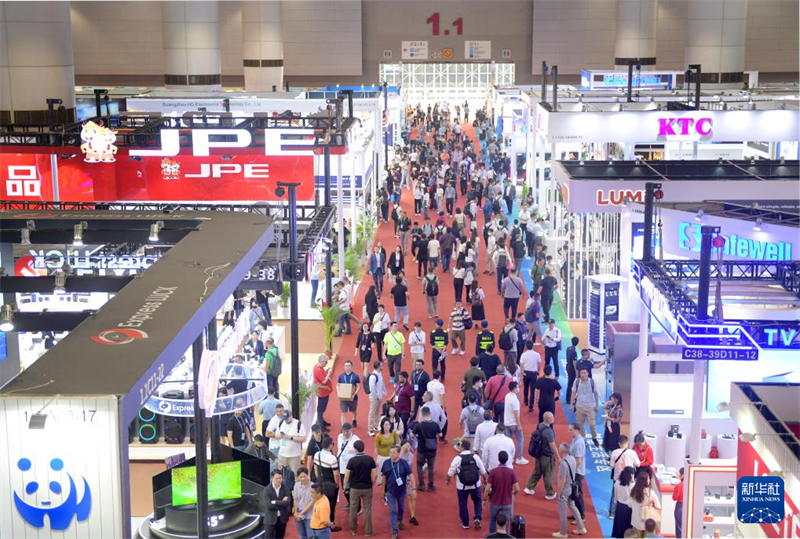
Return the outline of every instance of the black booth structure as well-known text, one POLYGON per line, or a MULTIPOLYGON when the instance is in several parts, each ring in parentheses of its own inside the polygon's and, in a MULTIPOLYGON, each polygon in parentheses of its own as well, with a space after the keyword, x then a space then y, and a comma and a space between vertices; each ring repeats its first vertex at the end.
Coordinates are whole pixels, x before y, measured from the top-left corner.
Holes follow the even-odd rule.
POLYGON ((193 359, 196 457, 154 478, 154 516, 140 532, 146 537, 258 537, 263 531, 258 495, 268 483, 267 462, 255 461, 234 450, 216 450, 213 465, 240 462, 241 476, 238 499, 208 501, 207 421, 199 403, 198 384, 215 384, 215 380, 197 380, 202 351, 217 349, 216 315, 226 300, 243 282, 273 241, 273 219, 268 215, 247 212, 166 210, 116 211, 87 206, 67 212, 57 203, 37 210, 21 209, 0 212, 0 240, 4 269, 9 267, 10 244, 36 245, 156 243, 163 252, 153 266, 132 277, 73 276, 67 267, 47 277, 0 276, 4 297, 3 340, 17 332, 57 328, 70 334, 0 389, 0 437, 8 442, 0 454, 0 468, 11 472, 0 488, 0 537, 63 537, 65 532, 82 537, 131 537, 128 456, 129 426, 161 382, 190 348, 193 359), (113 291, 115 295, 99 310, 76 313, 15 313, 9 301, 17 291, 58 290, 113 291), (176 506, 170 503, 172 471, 196 465, 192 503, 176 506))

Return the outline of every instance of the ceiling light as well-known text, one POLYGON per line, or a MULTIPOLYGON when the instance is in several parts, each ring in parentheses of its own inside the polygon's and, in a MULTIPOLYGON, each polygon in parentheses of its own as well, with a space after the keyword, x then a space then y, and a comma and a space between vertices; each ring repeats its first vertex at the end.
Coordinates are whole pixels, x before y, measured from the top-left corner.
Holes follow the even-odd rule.
POLYGON ((755 231, 761 231, 763 223, 763 219, 760 217, 759 216, 756 220, 756 222, 754 228, 755 231))
POLYGON ((31 245, 30 236, 30 229, 26 228, 22 228, 20 232, 21 232, 21 239, 20 244, 23 245, 28 246, 26 245, 31 245))
POLYGON ((721 158, 718 158, 718 165, 721 166, 723 165, 723 158, 719 157, 721 158))
POLYGON ((86 221, 82 221, 74 226, 74 235, 73 246, 84 246, 83 239, 83 234, 84 230, 88 227, 88 223, 86 221))
POLYGON ((751 157, 750 164, 752 166, 756 164, 755 159, 754 157, 751 157))
POLYGON ((27 220, 26 223, 26 228, 27 228, 31 230, 36 230, 36 225, 34 220, 27 220))
POLYGON ((730 410, 730 403, 726 402, 719 402, 717 406, 717 411, 721 412, 730 410))
POLYGON ((739 434, 739 439, 740 441, 748 443, 752 442, 756 439, 756 435, 752 433, 744 432, 739 434))
POLYGON ((0 331, 9 332, 14 330, 13 319, 13 306, 10 304, 4 304, 0 312, 0 331))
POLYGON ((60 269, 55 272, 55 276, 54 293, 62 293, 66 292, 65 286, 67 278, 67 276, 65 272, 60 269))
POLYGON ((159 232, 164 226, 164 221, 158 221, 152 224, 151 224, 150 228, 149 241, 154 242, 159 241, 159 232))
POLYGON ((695 220, 699 222, 702 221, 704 215, 704 211, 703 209, 699 209, 695 217, 695 220))

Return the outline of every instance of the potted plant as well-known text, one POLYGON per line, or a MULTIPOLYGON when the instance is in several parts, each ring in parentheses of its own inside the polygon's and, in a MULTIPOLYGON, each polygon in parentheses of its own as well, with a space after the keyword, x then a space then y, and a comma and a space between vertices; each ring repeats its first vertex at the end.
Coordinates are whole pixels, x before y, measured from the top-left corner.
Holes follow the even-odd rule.
POLYGON ((329 355, 332 354, 333 346, 333 339, 338 327, 339 320, 344 313, 345 312, 336 305, 321 307, 321 311, 325 329, 325 335, 326 351, 329 355))
POLYGON ((279 306, 284 308, 288 307, 289 303, 290 295, 290 283, 282 283, 282 290, 278 300, 279 306))
MULTIPOLYGON (((299 402, 300 415, 299 420, 308 425, 313 424, 316 411, 316 402, 314 398, 317 393, 318 385, 313 384, 311 377, 308 373, 304 372, 299 377, 299 386, 296 390, 299 402)), ((283 393, 283 397, 290 407, 293 399, 293 395, 287 393, 283 393)), ((309 437, 311 432, 309 428, 309 437)))

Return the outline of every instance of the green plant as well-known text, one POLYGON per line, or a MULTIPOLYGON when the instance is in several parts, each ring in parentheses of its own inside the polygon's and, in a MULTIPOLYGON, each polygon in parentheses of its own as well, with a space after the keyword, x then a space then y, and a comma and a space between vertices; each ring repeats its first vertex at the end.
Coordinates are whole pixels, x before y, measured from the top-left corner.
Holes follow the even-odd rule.
POLYGON ((363 251, 358 250, 358 246, 354 246, 345 251, 345 268, 349 273, 354 281, 359 281, 364 271, 363 264, 361 264, 361 256, 363 251))
POLYGON ((339 320, 344 313, 337 305, 322 307, 321 310, 325 331, 325 336, 326 350, 332 353, 333 342, 333 338, 338 328, 339 320))
POLYGON ((290 283, 282 283, 282 290, 278 302, 281 307, 287 307, 289 303, 290 295, 290 283))
MULTIPOLYGON (((298 395, 300 412, 301 416, 305 408, 314 396, 320 386, 312 383, 308 376, 299 376, 299 386, 296 390, 296 394, 298 395)), ((292 403, 293 395, 287 393, 283 393, 283 397, 287 403, 292 403)))

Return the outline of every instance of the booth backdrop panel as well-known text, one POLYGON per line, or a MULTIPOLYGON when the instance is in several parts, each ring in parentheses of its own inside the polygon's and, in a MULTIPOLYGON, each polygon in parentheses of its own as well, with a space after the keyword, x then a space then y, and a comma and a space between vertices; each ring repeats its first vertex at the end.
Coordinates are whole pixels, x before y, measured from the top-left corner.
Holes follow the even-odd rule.
POLYGON ((50 399, 2 398, 0 402, 0 437, 3 441, 0 451, 0 530, 0 536, 14 539, 45 538, 96 538, 121 537, 123 533, 122 497, 121 492, 118 404, 116 399, 57 399, 49 403, 50 399), (28 429, 29 417, 43 408, 48 415, 44 429, 28 429))
MULTIPOLYGON (((151 157, 129 158, 120 152, 115 162, 87 163, 80 153, 68 158, 57 156, 59 200, 88 202, 141 201, 275 201, 280 199, 274 193, 278 181, 300 182, 297 192, 298 201, 314 200, 314 160, 312 155, 288 156, 269 156, 262 153, 245 153, 240 150, 226 155, 215 154, 205 157, 181 154, 171 158, 151 157)), ((0 192, 3 200, 24 201, 53 201, 50 153, 1 153, 0 158, 0 169, 3 179, 0 183, 0 192)))

